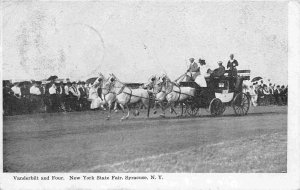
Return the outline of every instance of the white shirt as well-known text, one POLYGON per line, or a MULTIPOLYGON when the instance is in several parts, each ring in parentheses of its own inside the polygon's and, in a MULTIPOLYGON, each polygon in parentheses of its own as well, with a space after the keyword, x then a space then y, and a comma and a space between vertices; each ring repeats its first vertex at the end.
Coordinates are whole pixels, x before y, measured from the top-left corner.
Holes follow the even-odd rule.
POLYGON ((250 88, 249 92, 251 96, 253 96, 257 95, 254 88, 250 88))
POLYGON ((59 94, 62 94, 63 92, 62 88, 64 87, 60 86, 59 87, 60 91, 59 94))
POLYGON ((20 87, 14 86, 11 88, 15 95, 17 95, 21 96, 21 91, 20 87))
POLYGON ((263 91, 263 92, 265 95, 269 95, 269 93, 270 95, 269 90, 264 88, 263 91))
POLYGON ((80 86, 77 86, 77 90, 78 98, 81 94, 79 89, 80 87, 80 86))
POLYGON ((34 86, 33 85, 30 89, 30 94, 39 95, 41 95, 40 89, 38 87, 34 86))
POLYGON ((56 94, 56 87, 51 86, 49 89, 49 93, 50 95, 55 94, 56 94))
POLYGON ((272 87, 270 85, 269 87, 269 91, 272 95, 274 91, 272 87))
POLYGON ((65 89, 65 94, 68 95, 69 95, 69 87, 67 85, 63 88, 65 89))
POLYGON ((75 96, 79 96, 79 94, 77 88, 75 86, 71 86, 69 89, 70 92, 75 96), (75 90, 76 88, 77 92, 75 90))

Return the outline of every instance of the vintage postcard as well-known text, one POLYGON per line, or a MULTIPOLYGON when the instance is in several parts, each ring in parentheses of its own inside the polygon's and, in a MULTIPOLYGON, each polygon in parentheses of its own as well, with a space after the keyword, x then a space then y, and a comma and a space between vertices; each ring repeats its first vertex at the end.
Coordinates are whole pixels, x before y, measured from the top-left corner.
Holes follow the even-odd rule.
POLYGON ((0 179, 0 189, 200 189, 300 189, 299 172, 299 90, 299 22, 300 5, 298 1, 119 1, 1 1, 1 32, 2 122, 2 172, 0 179))

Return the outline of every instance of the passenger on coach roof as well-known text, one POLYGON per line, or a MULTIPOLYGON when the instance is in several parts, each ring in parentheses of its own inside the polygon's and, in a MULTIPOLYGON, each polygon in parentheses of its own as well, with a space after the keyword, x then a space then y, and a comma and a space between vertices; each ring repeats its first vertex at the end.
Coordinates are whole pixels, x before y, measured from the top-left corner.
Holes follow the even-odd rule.
POLYGON ((219 67, 215 69, 211 72, 211 77, 220 77, 224 76, 225 72, 225 68, 222 64, 224 63, 222 61, 218 61, 218 65, 219 67))
POLYGON ((230 59, 227 64, 227 69, 229 69, 229 73, 228 76, 237 77, 237 71, 236 66, 238 66, 238 61, 234 59, 234 55, 232 53, 230 56, 230 59))
POLYGON ((191 77, 194 81, 195 79, 199 74, 199 67, 197 63, 196 63, 194 58, 191 58, 189 59, 190 63, 189 67, 187 71, 188 72, 190 72, 191 76, 191 77))

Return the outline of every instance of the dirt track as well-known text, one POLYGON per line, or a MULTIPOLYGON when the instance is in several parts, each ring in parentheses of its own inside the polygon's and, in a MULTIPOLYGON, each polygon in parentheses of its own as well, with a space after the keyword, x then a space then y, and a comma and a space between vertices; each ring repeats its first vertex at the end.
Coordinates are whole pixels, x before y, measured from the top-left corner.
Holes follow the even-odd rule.
POLYGON ((233 116, 232 108, 228 108, 223 117, 209 117, 205 110, 201 110, 203 116, 192 118, 161 118, 151 115, 150 119, 145 119, 145 113, 138 117, 131 116, 131 119, 120 122, 120 113, 113 115, 110 121, 105 120, 106 113, 100 111, 78 112, 74 113, 42 114, 20 116, 4 117, 4 147, 4 172, 112 172, 233 172, 286 172, 287 112, 287 107, 264 107, 250 108, 249 115, 242 117, 233 116), (249 159, 250 166, 245 167, 242 163, 245 159, 249 159), (196 164, 197 168, 192 169, 184 163, 191 163, 196 164), (230 166, 229 161, 235 165, 230 166), (219 166, 220 162, 224 163, 219 166))

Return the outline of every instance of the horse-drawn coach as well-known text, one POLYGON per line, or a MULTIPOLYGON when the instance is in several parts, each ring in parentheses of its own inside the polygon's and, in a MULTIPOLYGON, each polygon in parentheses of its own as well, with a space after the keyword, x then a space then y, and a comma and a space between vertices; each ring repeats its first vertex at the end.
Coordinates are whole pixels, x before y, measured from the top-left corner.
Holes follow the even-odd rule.
POLYGON ((201 87, 195 82, 180 82, 179 86, 184 87, 190 87, 195 88, 195 95, 188 98, 183 104, 182 109, 183 113, 186 113, 191 116, 196 116, 198 113, 200 108, 208 109, 211 115, 217 116, 223 114, 226 108, 227 107, 232 106, 236 115, 242 116, 247 114, 250 106, 250 99, 247 94, 243 93, 243 80, 250 80, 250 70, 238 70, 238 76, 234 77, 230 76, 229 77, 227 72, 223 77, 206 78, 207 87, 201 87))
MULTIPOLYGON (((211 77, 205 78, 207 84, 206 87, 200 87, 195 81, 179 82, 173 82, 165 74, 161 77, 152 77, 149 83, 142 85, 138 83, 132 83, 130 84, 121 82, 115 75, 111 74, 109 78, 105 80, 104 76, 100 76, 99 88, 102 88, 103 103, 108 103, 109 114, 107 118, 110 118, 111 105, 115 102, 120 106, 123 112, 123 116, 121 120, 128 118, 133 105, 141 103, 143 107, 148 108, 148 118, 149 116, 150 108, 154 108, 154 113, 156 113, 156 105, 158 104, 162 108, 162 112, 161 116, 165 117, 165 110, 169 107, 176 115, 175 106, 181 104, 181 115, 186 114, 193 116, 198 115, 199 109, 202 108, 208 109, 212 115, 217 116, 223 114, 227 106, 232 106, 236 115, 247 115, 250 105, 250 99, 243 91, 243 81, 250 79, 250 70, 239 70, 237 76, 229 76, 228 73, 219 77, 211 77), (125 109, 129 110, 125 115, 125 109)), ((136 115, 138 115, 138 110, 136 110, 136 115)))

